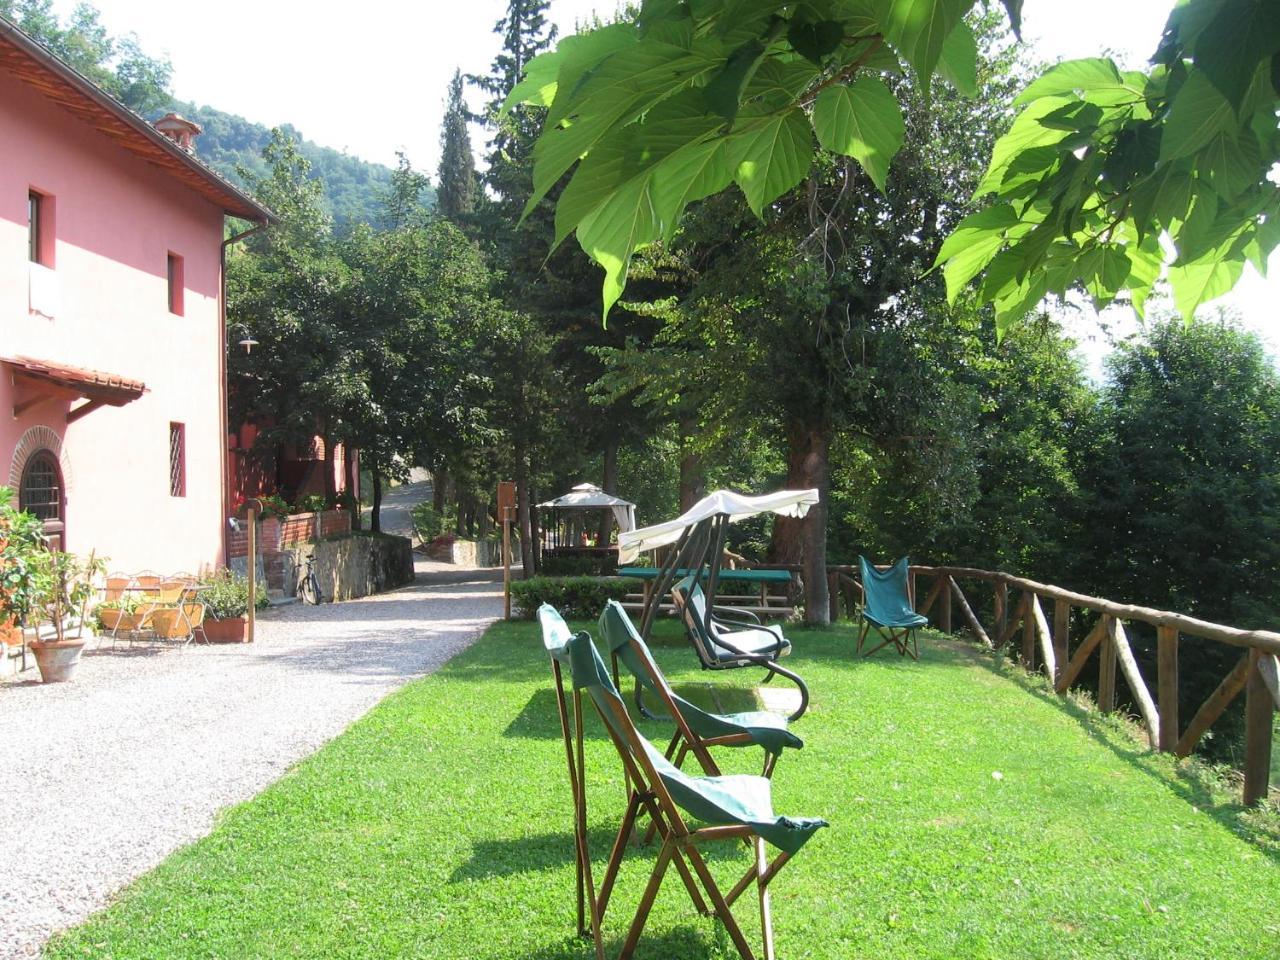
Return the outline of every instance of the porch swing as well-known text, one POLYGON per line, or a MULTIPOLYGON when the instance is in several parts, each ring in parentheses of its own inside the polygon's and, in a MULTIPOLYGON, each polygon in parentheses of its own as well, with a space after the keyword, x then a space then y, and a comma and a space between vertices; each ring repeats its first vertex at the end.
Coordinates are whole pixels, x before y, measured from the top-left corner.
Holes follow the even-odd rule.
MULTIPOLYGON (((668 593, 684 625, 689 640, 704 669, 716 670, 758 667, 765 669, 765 684, 778 675, 797 685, 801 703, 788 719, 797 720, 807 709, 809 694, 803 679, 776 662, 791 652, 791 645, 778 626, 765 624, 750 612, 715 605, 729 523, 766 513, 801 518, 818 502, 818 490, 784 491, 752 497, 721 489, 709 495, 674 520, 619 535, 619 564, 633 563, 642 552, 670 546, 658 570, 653 589, 646 593, 639 631, 646 643, 650 638, 655 618, 668 593)), ((639 683, 635 693, 636 706, 647 716, 639 683)))

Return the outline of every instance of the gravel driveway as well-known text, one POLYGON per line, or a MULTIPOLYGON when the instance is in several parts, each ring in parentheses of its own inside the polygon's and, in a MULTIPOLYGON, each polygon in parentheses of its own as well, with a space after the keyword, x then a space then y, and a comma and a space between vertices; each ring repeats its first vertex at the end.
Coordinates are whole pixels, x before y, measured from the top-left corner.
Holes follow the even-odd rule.
POLYGON ((185 651, 148 649, 87 651, 73 682, 45 687, 36 680, 0 686, 0 958, 35 956, 51 932, 75 924, 106 904, 116 891, 182 845, 209 833, 218 809, 251 798, 405 682, 433 671, 469 644, 501 613, 501 587, 491 582, 419 583, 394 592, 346 603, 278 608, 261 618, 255 645, 192 646, 185 651))

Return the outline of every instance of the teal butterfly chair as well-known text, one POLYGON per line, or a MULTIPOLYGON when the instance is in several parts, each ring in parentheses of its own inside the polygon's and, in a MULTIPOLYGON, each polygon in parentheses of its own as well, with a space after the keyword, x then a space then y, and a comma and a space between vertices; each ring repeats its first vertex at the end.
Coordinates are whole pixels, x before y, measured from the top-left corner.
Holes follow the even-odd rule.
POLYGON ((927 618, 915 612, 908 587, 909 558, 904 557, 887 569, 880 571, 864 557, 860 556, 859 560, 864 596, 861 630, 857 642, 857 651, 861 653, 870 630, 874 628, 883 639, 878 645, 866 651, 867 657, 892 643, 901 655, 907 655, 918 661, 919 655, 916 634, 920 628, 927 626, 927 618))

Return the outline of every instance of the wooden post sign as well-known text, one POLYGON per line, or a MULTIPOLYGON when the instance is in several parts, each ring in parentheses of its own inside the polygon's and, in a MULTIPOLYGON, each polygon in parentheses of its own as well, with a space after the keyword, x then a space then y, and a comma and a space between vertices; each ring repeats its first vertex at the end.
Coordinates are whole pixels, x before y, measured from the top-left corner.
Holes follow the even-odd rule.
POLYGON ((246 642, 253 643, 255 638, 257 579, 257 523, 261 510, 261 501, 251 498, 247 503, 247 581, 246 642))
POLYGON ((509 621, 511 617, 511 598, 510 594, 511 572, 511 540, 510 536, 511 524, 516 506, 516 490, 515 483, 511 481, 499 481, 497 492, 497 501, 499 516, 502 526, 502 548, 504 607, 504 619, 509 621))

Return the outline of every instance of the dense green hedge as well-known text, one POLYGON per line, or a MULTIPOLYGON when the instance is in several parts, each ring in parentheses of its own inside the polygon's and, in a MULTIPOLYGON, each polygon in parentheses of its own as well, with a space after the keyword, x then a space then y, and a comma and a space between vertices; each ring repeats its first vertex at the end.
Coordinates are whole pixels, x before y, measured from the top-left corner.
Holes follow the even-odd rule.
POLYGON ((640 591, 642 583, 634 579, 614 577, 557 577, 542 576, 520 581, 514 581, 511 585, 512 596, 518 615, 531 620, 541 603, 550 603, 567 619, 594 619, 600 615, 608 599, 623 600, 628 593, 640 591))
POLYGON ((616 554, 611 553, 605 556, 556 556, 544 555, 542 559, 542 571, 545 576, 566 577, 591 576, 610 576, 615 574, 617 569, 616 554))

